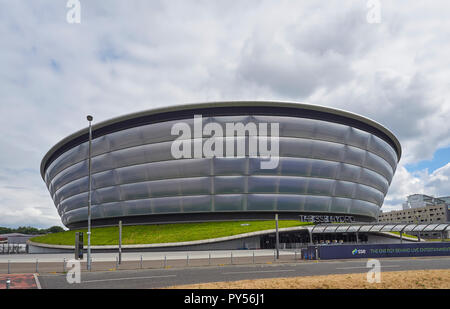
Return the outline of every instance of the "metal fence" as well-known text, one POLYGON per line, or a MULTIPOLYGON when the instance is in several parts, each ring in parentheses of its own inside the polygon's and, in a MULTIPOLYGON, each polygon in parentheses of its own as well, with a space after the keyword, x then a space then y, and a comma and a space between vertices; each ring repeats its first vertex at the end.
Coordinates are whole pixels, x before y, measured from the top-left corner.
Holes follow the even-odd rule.
POLYGON ((27 253, 27 246, 28 245, 24 244, 5 243, 1 244, 0 245, 0 254, 12 254, 27 253))

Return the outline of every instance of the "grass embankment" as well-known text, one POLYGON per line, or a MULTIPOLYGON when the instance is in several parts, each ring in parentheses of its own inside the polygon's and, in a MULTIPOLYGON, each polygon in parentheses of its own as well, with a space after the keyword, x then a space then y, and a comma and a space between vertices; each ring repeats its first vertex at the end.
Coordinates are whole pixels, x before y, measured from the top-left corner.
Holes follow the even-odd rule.
POLYGON ((381 272, 381 283, 371 283, 367 282, 367 273, 349 274, 298 277, 288 278, 279 278, 248 280, 229 282, 220 282, 175 286, 170 288, 195 289, 425 289, 450 289, 450 269, 444 269, 440 270, 423 270, 405 271, 381 272))
MULTIPOLYGON (((229 236, 275 228, 275 221, 235 221, 231 222, 182 223, 172 224, 123 226, 122 231, 122 245, 165 243, 201 240, 229 236)), ((87 229, 74 230, 35 237, 29 240, 34 242, 58 245, 74 245, 75 236, 75 232, 84 232, 84 244, 87 245, 87 229)), ((93 228, 91 236, 91 245, 117 245, 119 238, 119 231, 118 227, 106 227, 102 228, 93 228)), ((279 220, 279 228, 285 228, 310 224, 292 220, 279 220)))

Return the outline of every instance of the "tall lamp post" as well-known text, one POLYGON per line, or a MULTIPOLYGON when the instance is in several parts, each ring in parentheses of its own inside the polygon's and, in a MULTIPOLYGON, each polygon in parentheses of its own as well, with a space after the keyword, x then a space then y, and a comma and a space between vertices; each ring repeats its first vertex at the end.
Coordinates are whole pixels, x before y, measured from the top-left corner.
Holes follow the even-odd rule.
POLYGON ((89 145, 88 166, 88 233, 87 231, 88 239, 87 264, 87 268, 90 272, 91 268, 91 249, 90 245, 91 233, 91 159, 92 137, 92 132, 91 123, 93 119, 92 115, 87 115, 87 119, 89 122, 89 145))

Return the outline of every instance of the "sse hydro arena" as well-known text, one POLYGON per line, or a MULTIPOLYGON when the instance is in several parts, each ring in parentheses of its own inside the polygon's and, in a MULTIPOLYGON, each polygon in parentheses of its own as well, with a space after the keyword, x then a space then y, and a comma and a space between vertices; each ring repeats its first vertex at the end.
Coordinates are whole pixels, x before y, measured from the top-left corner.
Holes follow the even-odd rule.
MULTIPOLYGON (((92 173, 91 218, 93 226, 117 225, 119 219, 125 224, 137 224, 234 220, 273 219, 276 212, 280 219, 299 219, 299 215, 323 215, 352 216, 356 221, 369 222, 376 220, 401 155, 401 144, 390 131, 376 122, 356 114, 325 107, 298 103, 245 101, 241 102, 219 102, 177 106, 150 110, 123 116, 92 125, 92 173), (223 146, 223 155, 209 156, 196 150, 207 142, 211 143, 211 136, 194 134, 181 136, 174 133, 174 125, 181 123, 194 132, 195 121, 200 114, 204 128, 208 123, 223 126, 223 140, 215 133, 215 141, 222 141, 210 149, 219 150, 223 146), (277 147, 277 164, 270 168, 261 168, 266 158, 249 151, 253 136, 250 129, 263 124, 271 124, 279 130, 276 134, 268 130, 266 141, 272 148, 277 147), (226 139, 235 138, 236 146, 240 139, 246 141, 245 154, 230 151, 226 139), (184 138, 186 150, 193 156, 176 157, 173 153, 173 144, 184 138), (225 135, 227 124, 244 124, 236 127, 233 136, 225 135), (278 135, 277 143, 269 142, 278 135)), ((60 141, 46 154, 41 163, 41 173, 64 225, 71 229, 87 227, 88 207, 88 185, 89 129, 85 128, 60 141)))

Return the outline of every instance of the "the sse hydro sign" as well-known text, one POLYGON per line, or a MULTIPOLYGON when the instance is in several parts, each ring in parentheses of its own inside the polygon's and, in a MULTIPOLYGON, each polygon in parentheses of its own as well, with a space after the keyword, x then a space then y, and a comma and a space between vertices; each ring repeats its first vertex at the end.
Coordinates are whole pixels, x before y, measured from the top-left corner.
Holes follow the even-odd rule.
POLYGON ((428 243, 406 244, 385 244, 363 245, 326 245, 318 247, 320 259, 336 259, 359 258, 372 258, 393 257, 426 256, 450 256, 450 242, 447 243, 443 242, 437 243, 428 243))

